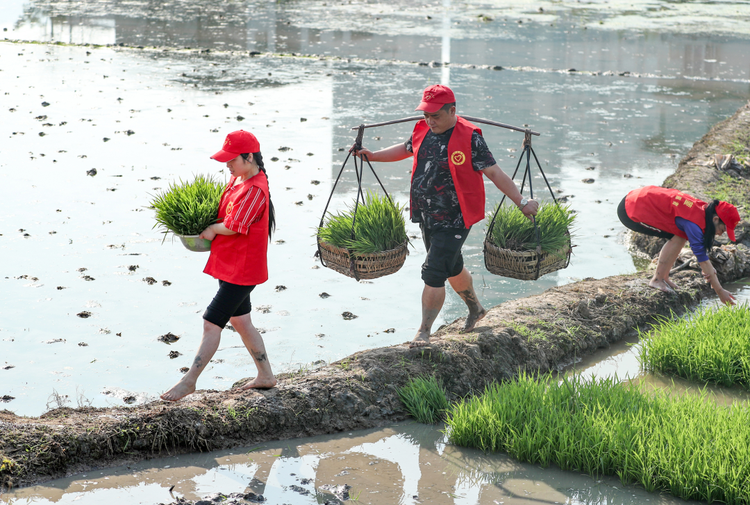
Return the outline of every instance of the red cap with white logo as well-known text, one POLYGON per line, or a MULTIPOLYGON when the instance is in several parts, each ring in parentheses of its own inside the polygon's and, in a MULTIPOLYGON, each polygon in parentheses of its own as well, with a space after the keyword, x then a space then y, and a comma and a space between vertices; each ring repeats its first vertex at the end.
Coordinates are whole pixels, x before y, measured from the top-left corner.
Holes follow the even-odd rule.
POLYGON ((420 110, 429 113, 436 113, 444 104, 457 102, 451 89, 443 85, 433 85, 428 87, 424 90, 422 100, 419 105, 415 110, 420 110))
POLYGON ((252 133, 242 130, 238 130, 228 134, 220 151, 210 158, 220 162, 227 162, 235 158, 241 154, 248 153, 256 153, 260 151, 259 143, 257 139, 252 133))

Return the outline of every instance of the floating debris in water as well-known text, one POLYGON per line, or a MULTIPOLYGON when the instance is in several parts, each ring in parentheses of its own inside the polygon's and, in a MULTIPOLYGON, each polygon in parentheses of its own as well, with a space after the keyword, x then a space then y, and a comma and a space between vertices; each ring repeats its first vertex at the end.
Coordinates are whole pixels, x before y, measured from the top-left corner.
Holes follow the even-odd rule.
POLYGON ((384 329, 384 333, 395 333, 395 328, 389 328, 385 330, 384 329))
POLYGON ((320 183, 320 181, 318 180, 313 180, 312 179, 311 184, 315 185, 319 185, 320 183))
POLYGON ((331 295, 326 292, 323 292, 319 294, 319 296, 320 298, 325 299, 331 296, 331 295))
POLYGON ((96 279, 91 276, 87 275, 84 275, 83 277, 82 275, 82 279, 86 281, 93 281, 96 279))
POLYGON ((183 373, 187 373, 189 370, 189 368, 187 367, 183 367, 178 370, 183 373))
POLYGON ((358 316, 348 311, 346 311, 342 313, 342 316, 344 320, 352 320, 357 318, 358 316))
POLYGON ((181 337, 176 335, 171 332, 168 332, 168 333, 160 336, 156 339, 163 342, 169 344, 176 342, 181 337))
POLYGON ((163 280, 162 283, 163 286, 170 286, 172 283, 171 282, 167 280, 163 280))
POLYGON ((175 350, 171 350, 168 355, 170 359, 174 359, 182 355, 181 353, 175 350))
POLYGON ((92 313, 88 311, 82 311, 77 314, 78 317, 83 318, 88 318, 92 316, 92 313))
POLYGON ((135 396, 130 395, 123 398, 123 401, 127 404, 132 404, 136 402, 137 400, 135 396))
POLYGON ((284 152, 292 150, 292 148, 291 147, 283 146, 278 148, 279 151, 284 152))
POLYGON ((157 283, 157 280, 152 277, 147 277, 142 280, 150 285, 157 283))
POLYGON ((591 184, 595 182, 595 179, 591 178, 585 178, 587 179, 583 179, 580 181, 587 184, 591 184))
POLYGON ((7 403, 15 399, 16 398, 9 395, 2 395, 4 396, 0 397, 0 401, 7 403))
POLYGON ((258 305, 255 310, 264 314, 267 314, 271 312, 272 306, 270 305, 258 305))
POLYGON ((287 289, 287 287, 283 285, 278 285, 275 287, 275 291, 279 292, 287 289))
POLYGON ((16 367, 13 365, 6 365, 2 367, 2 369, 7 370, 14 368, 16 367))
POLYGON ((79 342, 77 345, 81 347, 85 347, 89 345, 85 342, 79 342))
POLYGON ((128 268, 128 270, 132 272, 136 271, 137 268, 139 268, 139 265, 129 265, 128 268))

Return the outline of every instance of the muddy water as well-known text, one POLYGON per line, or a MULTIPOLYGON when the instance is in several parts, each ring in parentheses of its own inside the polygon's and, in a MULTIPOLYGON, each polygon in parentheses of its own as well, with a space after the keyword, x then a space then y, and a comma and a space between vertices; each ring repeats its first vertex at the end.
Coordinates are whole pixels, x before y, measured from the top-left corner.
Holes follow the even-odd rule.
MULTIPOLYGON (((6 315, 0 320, 0 394, 14 398, 3 406, 23 415, 36 415, 57 404, 101 406, 151 400, 180 377, 179 369, 189 364, 200 336, 201 314, 215 290, 215 281, 200 273, 207 256, 189 252, 154 229, 149 197, 177 179, 208 172, 225 177, 222 166, 208 159, 228 132, 242 127, 257 132, 268 166, 273 199, 278 210, 278 228, 270 252, 271 280, 253 293, 254 321, 263 330, 274 369, 281 372, 333 361, 358 350, 410 341, 418 325, 419 268, 425 256, 416 225, 407 225, 414 246, 401 272, 362 284, 320 267, 314 258, 314 230, 352 137, 351 126, 411 115, 420 90, 428 83, 450 82, 465 113, 531 127, 543 133, 533 144, 557 197, 565 197, 578 215, 571 266, 530 283, 492 276, 484 269, 481 248, 484 223, 476 225, 463 252, 483 303, 489 306, 589 276, 602 277, 636 270, 624 245, 614 207, 628 188, 659 183, 674 170, 678 158, 714 123, 730 114, 746 100, 750 86, 729 57, 721 60, 737 79, 725 79, 704 69, 697 73, 712 80, 681 79, 682 71, 658 78, 549 72, 497 71, 484 68, 433 68, 405 63, 285 58, 167 48, 181 42, 167 37, 159 50, 42 45, 0 42, 0 178, 0 256, 0 291, 6 315), (170 332, 181 338, 169 346, 156 339, 170 332), (345 321, 344 311, 359 317, 345 321)), ((227 11, 217 30, 199 21, 219 4, 208 3, 205 11, 176 11, 165 1, 163 12, 136 2, 123 11, 119 4, 92 3, 11 1, 2 3, 0 22, 10 38, 57 40, 57 23, 68 22, 77 43, 97 43, 100 26, 119 37, 130 22, 135 33, 159 33, 145 28, 154 19, 194 23, 190 45, 208 45, 231 33, 240 14, 227 11)), ((414 31, 394 3, 391 32, 401 47, 410 47, 408 40, 496 44, 504 36, 491 21, 465 30, 465 23, 451 22, 445 36, 414 31)), ((273 5, 264 2, 253 7, 252 23, 269 23, 290 28, 318 21, 328 34, 342 5, 326 17, 313 5, 291 2, 273 5), (304 24, 297 15, 307 7, 310 13, 304 24)), ((230 331, 199 387, 225 389, 252 370, 250 358, 230 331)), ((522 139, 518 133, 485 126, 484 132, 500 166, 512 174, 522 139)), ((574 58, 578 51, 558 47, 569 31, 570 11, 548 26, 536 20, 532 48, 550 45, 574 58)), ((408 201, 408 162, 375 166, 388 191, 401 203, 408 201)), ((408 138, 411 125, 367 130, 364 144, 374 150, 408 138)), ((349 169, 332 200, 332 209, 341 209, 353 196, 354 176, 349 169)), ((580 32, 580 36, 640 38, 643 30, 612 31, 603 24, 580 32)), ((450 290, 439 324, 465 315, 463 303, 450 290)), ((534 174, 535 196, 551 198, 538 172, 534 174)), ((362 56, 368 56, 369 38, 349 37, 362 56)), ((527 55, 518 59, 544 69, 546 57, 527 55)), ((651 55, 664 51, 664 42, 643 40, 651 55)), ((746 41, 739 32, 725 48, 728 55, 746 41)), ((589 68, 622 67, 619 55, 589 68)), ((290 41, 296 37, 272 31, 270 39, 290 41)), ((486 54, 479 50, 466 53, 480 63, 486 54)), ((374 177, 367 173, 364 185, 376 189, 374 177)), ((662 35, 669 41, 680 41, 683 34, 662 35)), ((490 204, 498 200, 497 191, 489 190, 490 204)), ((373 26, 371 36, 386 36, 373 26)))

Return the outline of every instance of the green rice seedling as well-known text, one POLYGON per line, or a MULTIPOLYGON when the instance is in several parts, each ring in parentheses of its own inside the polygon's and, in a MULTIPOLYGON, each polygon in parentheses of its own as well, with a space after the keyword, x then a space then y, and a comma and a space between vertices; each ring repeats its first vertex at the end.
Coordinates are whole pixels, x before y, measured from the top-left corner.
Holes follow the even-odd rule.
POLYGON ((405 206, 392 203, 387 196, 379 197, 375 192, 367 191, 364 196, 364 201, 357 206, 355 221, 354 216, 355 201, 349 205, 347 210, 336 214, 328 213, 327 219, 317 231, 320 240, 337 247, 345 248, 356 254, 364 254, 375 253, 394 249, 407 241, 405 223, 402 212, 405 206), (354 232, 352 237, 352 223, 354 219, 354 232))
POLYGON ((642 369, 650 371, 656 371, 703 383, 714 383, 726 386, 738 385, 746 389, 750 389, 750 305, 744 303, 733 307, 725 305, 717 309, 705 308, 697 311, 688 318, 661 321, 651 332, 641 335, 642 348, 639 358, 642 369))
MULTIPOLYGON (((497 212, 490 239, 497 247, 514 251, 535 250, 537 246, 537 240, 533 222, 522 214, 520 209, 514 205, 507 205, 493 208, 492 214, 488 214, 488 220, 491 221, 493 213, 497 212)), ((553 254, 565 248, 569 241, 569 231, 575 219, 575 215, 568 206, 554 203, 541 203, 536 216, 536 222, 539 229, 539 244, 543 253, 553 254)))
POLYGON ((418 422, 426 424, 433 424, 438 422, 449 405, 447 399, 445 390, 440 382, 433 376, 428 377, 418 377, 410 379, 405 386, 401 387, 398 391, 399 398, 401 399, 410 415, 415 418, 418 422))
POLYGON ((171 183, 166 191, 158 192, 150 202, 152 207, 156 210, 156 223, 154 227, 160 227, 164 229, 164 233, 172 232, 179 235, 198 235, 210 225, 217 222, 219 203, 225 185, 218 182, 211 176, 197 175, 193 181, 187 182, 181 180, 177 183, 171 183))
POLYGON ((718 406, 708 398, 704 389, 701 394, 679 397, 664 393, 647 394, 640 385, 618 383, 617 378, 595 379, 567 378, 559 382, 548 376, 539 378, 523 375, 516 381, 488 386, 483 395, 467 399, 450 407, 446 414, 450 443, 491 451, 503 451, 519 460, 544 465, 555 464, 565 470, 582 471, 594 476, 617 475, 624 484, 639 483, 650 491, 664 491, 684 499, 747 505, 750 501, 750 410, 746 405, 718 406))

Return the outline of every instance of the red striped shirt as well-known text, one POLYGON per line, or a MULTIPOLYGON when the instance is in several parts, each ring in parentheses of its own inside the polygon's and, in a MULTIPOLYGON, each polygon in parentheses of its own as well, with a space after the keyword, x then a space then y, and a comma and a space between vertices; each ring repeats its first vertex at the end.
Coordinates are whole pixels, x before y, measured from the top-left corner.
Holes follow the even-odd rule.
POLYGON ((262 190, 256 186, 252 186, 243 195, 240 188, 244 189, 242 184, 234 186, 230 186, 226 192, 224 197, 230 200, 232 207, 227 209, 229 214, 224 217, 223 223, 226 227, 231 230, 244 235, 248 234, 250 225, 259 221, 265 211, 266 203, 266 198, 262 190))

